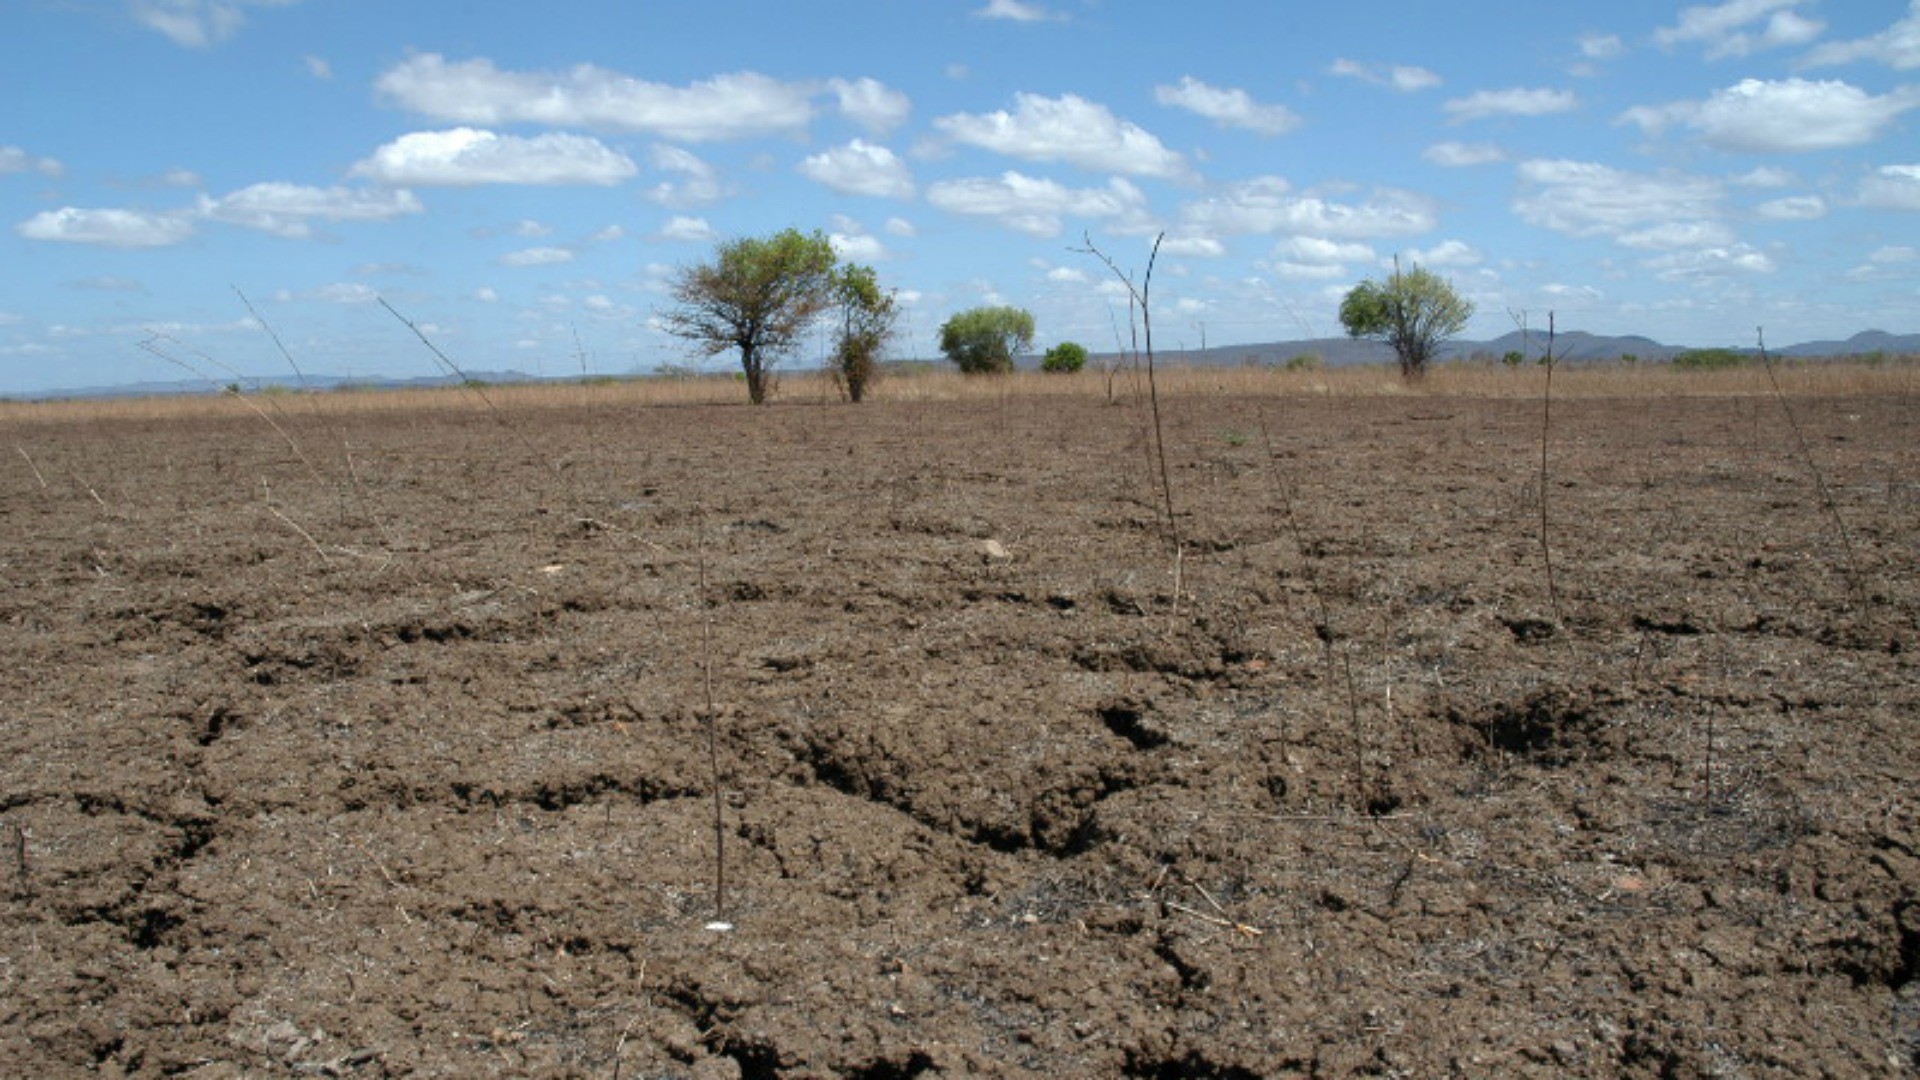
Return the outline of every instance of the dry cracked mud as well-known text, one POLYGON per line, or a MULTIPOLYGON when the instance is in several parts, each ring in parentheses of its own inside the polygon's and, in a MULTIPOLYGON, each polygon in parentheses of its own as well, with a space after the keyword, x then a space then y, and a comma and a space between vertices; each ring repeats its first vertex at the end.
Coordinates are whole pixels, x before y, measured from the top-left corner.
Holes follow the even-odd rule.
POLYGON ((1894 1076, 1920 1069, 1920 669, 1920 410, 1912 397, 1646 397, 1555 402, 1541 522, 1540 402, 1429 394, 1243 397, 1191 393, 1168 402, 1168 461, 1184 554, 1176 569, 1141 410, 1074 396, 769 408, 451 401, 402 412, 287 396, 265 412, 0 417, 16 459, 1 484, 0 1072, 9 1075, 774 1077, 1894 1076), (721 775, 727 932, 715 920, 711 733, 721 775))

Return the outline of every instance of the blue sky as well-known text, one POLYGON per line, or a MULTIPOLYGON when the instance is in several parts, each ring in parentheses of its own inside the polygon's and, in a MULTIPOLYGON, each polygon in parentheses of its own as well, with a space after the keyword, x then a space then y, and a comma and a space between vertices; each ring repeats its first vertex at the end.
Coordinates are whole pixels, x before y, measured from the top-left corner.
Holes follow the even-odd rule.
POLYGON ((673 267, 708 257, 717 238, 821 229, 908 302, 901 356, 932 355, 936 327, 953 311, 988 302, 1033 310, 1041 346, 1069 339, 1108 349, 1126 300, 1103 265, 1073 250, 1087 233, 1123 265, 1141 269, 1154 236, 1166 234, 1153 286, 1158 344, 1167 349, 1336 335, 1339 295, 1400 257, 1447 274, 1480 308, 1467 337, 1492 337, 1555 311, 1559 327, 1696 345, 1747 345, 1760 325, 1773 345, 1920 325, 1920 1, 1734 0, 1725 3, 1123 2, 1119 0, 719 0, 641 3, 316 0, 7 0, 0 80, 0 394, 184 377, 156 351, 221 375, 286 373, 237 289, 311 373, 417 375, 436 371, 420 343, 374 301, 385 297, 468 370, 622 373, 689 361, 685 346, 655 329, 673 267))

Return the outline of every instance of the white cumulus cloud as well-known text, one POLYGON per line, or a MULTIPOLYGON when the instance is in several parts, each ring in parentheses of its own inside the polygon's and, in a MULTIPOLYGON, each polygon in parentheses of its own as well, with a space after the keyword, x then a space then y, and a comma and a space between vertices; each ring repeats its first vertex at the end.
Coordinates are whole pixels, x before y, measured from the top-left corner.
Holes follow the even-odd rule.
POLYGON ((1877 208, 1920 211, 1920 164, 1900 164, 1881 167, 1861 183, 1859 198, 1860 204, 1877 208))
POLYGON ((1804 195, 1779 198, 1761 203, 1755 210, 1762 219, 1780 221, 1796 221, 1815 220, 1825 217, 1828 211, 1826 201, 1819 195, 1804 195))
POLYGON ((201 196, 197 210, 202 217, 297 239, 312 235, 311 221, 384 221, 421 212, 424 206, 406 189, 356 189, 340 187, 320 188, 281 182, 265 182, 240 189, 216 199, 201 196))
POLYGON ((1618 35, 1590 33, 1580 37, 1577 42, 1583 57, 1592 60, 1608 60, 1616 58, 1625 52, 1625 46, 1618 35))
POLYGON ((781 81, 753 72, 728 73, 680 87, 645 81, 585 63, 559 73, 502 71, 486 58, 453 62, 438 54, 426 53, 408 58, 380 76, 374 86, 382 99, 419 114, 462 124, 493 126, 526 123, 653 133, 669 139, 691 142, 802 132, 813 118, 812 84, 781 81))
POLYGON ((1445 167, 1465 167, 1506 161, 1506 153, 1496 145, 1488 143, 1465 143, 1454 141, 1444 141, 1428 146, 1422 155, 1423 159, 1431 163, 1445 167))
POLYGON ((1283 105, 1257 103, 1245 90, 1213 87, 1191 76, 1184 76, 1177 85, 1160 85, 1155 88, 1155 98, 1161 104, 1181 108, 1213 121, 1224 127, 1237 127, 1270 136, 1284 134, 1303 123, 1299 115, 1283 105))
POLYGON ((1408 252, 1408 257, 1414 264, 1430 268, 1467 267, 1478 265, 1484 260, 1482 254, 1470 245, 1458 240, 1447 240, 1429 249, 1414 249, 1408 252))
POLYGON ((1059 235, 1066 217, 1118 220, 1123 226, 1136 227, 1145 218, 1146 201, 1142 191, 1124 179, 1116 178, 1103 188, 1071 188, 1054 181, 1009 171, 997 178, 970 178, 936 183, 927 190, 927 201, 938 208, 956 214, 989 218, 1008 228, 1045 238, 1059 235))
POLYGON ((882 241, 866 233, 845 233, 835 232, 829 234, 828 241, 838 256, 849 261, 871 263, 885 260, 890 256, 882 241))
POLYGON ((911 112, 911 103, 907 95, 869 77, 853 80, 835 79, 828 81, 828 88, 836 97, 842 114, 876 134, 883 134, 904 122, 911 112))
POLYGON ((34 156, 20 148, 12 146, 0 146, 0 175, 12 173, 32 172, 49 177, 57 177, 63 175, 64 169, 59 162, 53 159, 34 156))
POLYGON ((1207 236, 1169 234, 1161 243, 1161 253, 1168 256, 1213 258, 1224 257, 1227 252, 1225 245, 1218 239, 1207 236))
POLYGON ((1295 194, 1283 178, 1266 176, 1230 185, 1211 198, 1187 204, 1182 210, 1182 220, 1188 228, 1199 235, 1220 236, 1279 233, 1342 240, 1363 240, 1420 234, 1434 229, 1437 221, 1433 200, 1410 192, 1382 187, 1358 204, 1333 201, 1316 196, 1295 194))
POLYGON ((1676 250, 1709 248, 1733 243, 1735 238, 1730 229, 1721 222, 1708 220, 1695 220, 1661 223, 1645 228, 1618 233, 1614 239, 1624 247, 1651 250, 1676 250))
POLYGON ((1708 231, 1722 216, 1723 187, 1718 181, 1689 175, 1635 173, 1601 164, 1560 159, 1535 159, 1522 162, 1517 169, 1523 190, 1513 203, 1515 212, 1526 222, 1577 237, 1607 236, 1617 239, 1631 235, 1641 247, 1677 239, 1683 229, 1696 229, 1702 238, 1719 235, 1708 231))
POLYGON ((194 234, 194 226, 187 216, 177 213, 164 213, 119 209, 64 208, 39 213, 16 226, 16 231, 26 239, 74 243, 122 248, 152 248, 169 246, 185 241, 194 234))
POLYGON ((563 264, 574 261, 576 255, 571 249, 560 247, 534 247, 506 254, 500 257, 500 264, 512 267, 528 267, 563 264))
POLYGON ((288 6, 300 0, 133 0, 130 11, 137 22, 164 35, 178 45, 190 48, 207 48, 232 38, 247 22, 247 8, 288 6))
POLYGON ((521 137, 462 127, 447 130, 410 133, 382 146, 350 170, 352 174, 395 185, 465 186, 487 184, 563 185, 578 184, 613 185, 630 178, 639 170, 628 157, 589 137, 558 133, 521 137))
POLYGON ((656 235, 658 239, 682 242, 707 242, 713 240, 716 236, 715 230, 704 218, 696 216, 676 215, 671 217, 656 235))
POLYGON ((805 158, 798 168, 802 174, 828 187, 846 194, 904 199, 911 198, 915 191, 914 181, 904 161, 887 148, 856 138, 844 146, 833 148, 805 158))
POLYGON ((1427 69, 1415 66, 1397 65, 1375 66, 1344 58, 1338 58, 1329 67, 1329 72, 1337 76, 1353 78, 1377 85, 1389 86, 1402 92, 1414 92, 1440 86, 1443 81, 1439 75, 1427 69))
POLYGON ((1698 132, 1704 142, 1719 149, 1746 152, 1800 152, 1850 147, 1874 141, 1901 114, 1920 105, 1920 90, 1902 88, 1877 97, 1845 82, 1792 79, 1768 81, 1749 78, 1714 94, 1703 102, 1684 101, 1627 110, 1620 118, 1656 135, 1678 122, 1698 132))
POLYGON ((1023 0, 990 0, 984 7, 975 11, 974 16, 978 18, 1023 22, 1038 22, 1054 20, 1059 17, 1043 6, 1023 0))
POLYGON ((1920 69, 1920 0, 1911 0, 1907 15, 1876 35, 1847 42, 1830 42, 1816 47, 1803 61, 1808 67, 1846 64, 1866 60, 1876 61, 1898 70, 1920 69))
POLYGON ((1818 37, 1825 27, 1824 23, 1800 14, 1794 9, 1808 5, 1808 0, 1730 0, 1717 5, 1699 5, 1683 8, 1675 25, 1656 29, 1653 40, 1663 47, 1697 43, 1703 47, 1708 58, 1744 56, 1764 48, 1803 45, 1818 37))
POLYGON ((1481 91, 1445 102, 1443 108, 1456 123, 1496 116, 1536 117, 1573 111, 1579 105, 1576 95, 1572 91, 1541 88, 1512 88, 1499 90, 1481 91))
POLYGON ((649 190, 648 197, 658 204, 673 208, 686 208, 713 202, 722 197, 724 189, 715 170, 704 160, 684 149, 667 145, 657 145, 649 152, 649 164, 657 171, 674 175, 680 178, 660 181, 649 190))
POLYGON ((1118 118, 1104 106, 1071 94, 1055 98, 1022 92, 1015 97, 1015 108, 982 114, 957 114, 936 119, 933 126, 955 141, 1025 160, 1066 162, 1087 169, 1130 175, 1170 178, 1184 177, 1189 171, 1185 159, 1136 124, 1118 118))
POLYGON ((1676 252, 1648 260, 1643 264, 1663 280, 1677 281, 1772 272, 1777 266, 1767 254, 1744 243, 1676 252))

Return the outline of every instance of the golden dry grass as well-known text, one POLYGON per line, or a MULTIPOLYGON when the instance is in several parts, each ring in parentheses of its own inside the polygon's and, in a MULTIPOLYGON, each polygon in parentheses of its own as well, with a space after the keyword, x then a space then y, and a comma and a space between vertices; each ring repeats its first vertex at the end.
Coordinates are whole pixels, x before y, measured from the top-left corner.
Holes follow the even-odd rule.
MULTIPOLYGON (((491 407, 509 411, 580 408, 606 409, 745 404, 745 389, 729 374, 699 377, 622 379, 579 383, 551 383, 417 389, 225 394, 0 403, 0 421, 35 422, 137 421, 226 414, 358 414, 439 410, 483 411, 491 407)), ((1173 396, 1393 396, 1537 398, 1546 390, 1546 371, 1537 365, 1514 369, 1498 365, 1447 364, 1416 383, 1406 383, 1392 367, 1368 365, 1298 372, 1248 367, 1163 367, 1157 374, 1161 394, 1173 396)), ((888 375, 870 391, 870 400, 915 402, 1105 396, 1127 401, 1145 393, 1144 373, 1128 370, 1111 374, 1091 369, 1070 377, 1027 372, 986 379, 937 370, 888 375)), ((1554 372, 1552 389, 1555 399, 1633 397, 1770 395, 1775 391, 1766 369, 1757 365, 1714 371, 1681 371, 1668 365, 1564 364, 1554 372)), ((1776 364, 1772 373, 1783 393, 1793 396, 1911 395, 1920 392, 1920 363, 1871 364, 1838 362, 1776 364)), ((838 404, 840 396, 827 377, 815 371, 782 374, 775 406, 838 404)))

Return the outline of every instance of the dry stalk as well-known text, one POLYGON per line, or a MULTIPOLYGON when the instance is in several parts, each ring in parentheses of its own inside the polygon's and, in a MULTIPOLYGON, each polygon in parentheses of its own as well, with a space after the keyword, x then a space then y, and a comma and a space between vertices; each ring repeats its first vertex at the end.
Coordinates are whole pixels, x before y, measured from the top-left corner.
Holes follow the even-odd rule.
POLYGON ((1553 351, 1555 340, 1555 312, 1549 311, 1549 335, 1546 354, 1543 359, 1546 375, 1542 398, 1542 426, 1540 446, 1539 491, 1539 536, 1543 558, 1549 599, 1556 623, 1564 624, 1557 588, 1552 557, 1548 508, 1549 472, 1549 448, 1551 428, 1552 382, 1555 365, 1553 351))
POLYGON ((310 533, 273 504, 270 488, 266 479, 262 476, 263 501, 268 512, 292 529, 308 542, 325 565, 331 566, 331 561, 322 547, 310 533))
POLYGON ((21 896, 30 896, 32 891, 28 850, 28 833, 25 827, 16 822, 10 822, 18 880, 18 889, 21 896))
POLYGON ((382 297, 377 302, 416 336, 448 374, 455 378, 462 390, 472 393, 481 401, 495 421, 525 447, 534 458, 557 472, 559 468, 557 464, 547 459, 507 417, 486 392, 479 381, 469 376, 412 321, 406 318, 382 297))
POLYGON ((44 490, 48 487, 48 483, 27 451, 25 447, 17 444, 16 449, 28 465, 40 487, 44 490))
POLYGON ((1363 724, 1349 646, 1333 629, 1331 607, 1317 569, 1317 559, 1307 541, 1295 509, 1291 491, 1281 473, 1269 429, 1262 414, 1260 427, 1282 512, 1284 524, 1302 559, 1303 572, 1316 605, 1317 622, 1316 635, 1321 641, 1329 669, 1337 674, 1345 689, 1349 725, 1352 733, 1354 778, 1357 802, 1363 810, 1373 801, 1366 774, 1367 733, 1363 724))
MULTIPOLYGON (((164 333, 150 330, 150 336, 140 343, 140 348, 164 361, 190 373, 215 387, 219 385, 216 379, 204 370, 166 351, 161 345, 169 345, 189 353, 202 362, 221 369, 238 381, 241 377, 234 369, 202 351, 192 348, 164 333)), ((237 399, 278 434, 313 478, 324 486, 325 479, 290 432, 251 397, 234 393, 237 399)), ((284 419, 291 421, 277 401, 268 396, 268 405, 284 419)))
POLYGON ((1798 453, 1811 474, 1825 510, 1841 542, 1849 595, 1857 607, 1864 607, 1867 599, 1862 577, 1856 559, 1852 537, 1824 475, 1813 456, 1797 417, 1779 383, 1771 356, 1765 344, 1763 328, 1756 328, 1758 350, 1774 397, 1781 409, 1793 435, 1798 453))
MULTIPOLYGON (((340 442, 350 488, 362 511, 380 532, 387 548, 391 550, 398 546, 379 516, 372 509, 355 468, 350 445, 344 431, 332 422, 316 405, 313 411, 332 436, 340 442)), ((272 341, 303 389, 311 390, 303 370, 272 326, 263 318, 240 288, 234 287, 234 291, 251 316, 272 341)), ((274 403, 274 408, 279 412, 279 406, 274 403)))
POLYGON ((1153 441, 1168 531, 1174 553, 1174 608, 1177 612, 1183 588, 1183 546, 1176 514, 1165 445, 1162 415, 1158 396, 1152 333, 1150 296, 1152 275, 1164 233, 1155 238, 1143 278, 1139 285, 1093 244, 1090 235, 1084 235, 1085 248, 1074 250, 1094 256, 1106 265, 1126 287, 1131 298, 1138 303, 1144 345, 1150 408, 1153 424, 1153 441))
POLYGON ((713 617, 707 573, 707 530, 703 514, 701 521, 697 553, 699 601, 702 612, 701 646, 702 652, 703 712, 712 796, 714 859, 714 907, 716 919, 724 919, 726 911, 724 801, 718 744, 718 718, 713 687, 713 660, 712 641, 713 617))

